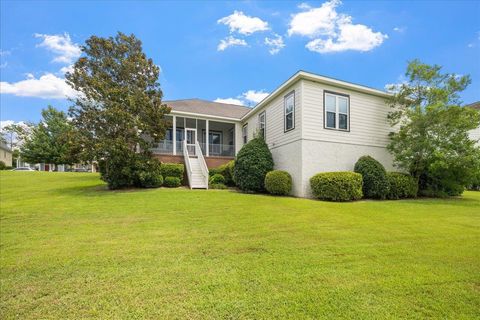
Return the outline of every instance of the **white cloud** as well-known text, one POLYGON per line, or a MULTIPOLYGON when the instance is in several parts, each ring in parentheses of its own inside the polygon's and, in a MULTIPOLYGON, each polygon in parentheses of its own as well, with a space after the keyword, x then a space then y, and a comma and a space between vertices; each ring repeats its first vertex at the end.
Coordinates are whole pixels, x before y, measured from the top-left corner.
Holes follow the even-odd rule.
POLYGON ((245 40, 241 39, 235 38, 233 36, 229 36, 224 39, 221 40, 217 47, 218 52, 219 51, 223 51, 229 47, 234 46, 247 46, 247 42, 245 40))
POLYGON ((65 33, 62 35, 54 35, 40 34, 36 33, 35 37, 44 39, 38 46, 47 48, 48 50, 52 52, 56 55, 52 62, 56 62, 70 64, 76 60, 81 54, 81 50, 79 45, 72 42, 69 34, 65 33))
POLYGON ((2 130, 7 126, 14 124, 15 124, 15 121, 11 120, 3 120, 1 121, 0 122, 0 130, 2 130))
POLYGON ((400 75, 399 77, 398 75, 397 82, 395 83, 387 83, 384 87, 385 91, 392 93, 395 93, 399 91, 403 85, 408 85, 408 83, 407 79, 404 75, 400 75))
POLYGON ((337 39, 328 38, 325 40, 320 38, 311 41, 307 43, 306 48, 314 52, 322 53, 337 52, 350 50, 363 51, 361 52, 369 51, 380 45, 387 36, 382 34, 379 32, 374 32, 369 28, 363 25, 358 24, 356 25, 348 24, 340 26, 340 34, 337 39))
POLYGON ((6 67, 7 66, 7 62, 2 63, 0 65, 0 69, 2 69, 6 67))
POLYGON ((269 52, 273 55, 277 54, 281 49, 285 47, 282 36, 278 35, 279 34, 274 34, 274 38, 272 38, 266 37, 264 41, 265 44, 270 47, 269 52))
POLYGON ((214 100, 214 102, 230 104, 240 105, 244 105, 244 101, 243 101, 239 99, 233 98, 218 98, 214 100))
POLYGON ((335 10, 342 2, 338 0, 333 0, 323 3, 319 8, 313 8, 307 5, 300 6, 304 11, 293 15, 289 25, 288 36, 298 35, 308 37, 312 39, 307 43, 306 48, 312 51, 320 53, 339 52, 348 50, 365 51, 369 51, 383 43, 383 41, 389 37, 379 32, 374 32, 370 27, 360 24, 353 24, 351 16, 339 13, 335 10))
POLYGON ((0 56, 6 56, 11 54, 11 52, 7 50, 1 50, 0 48, 0 56))
POLYGON ((0 82, 0 94, 11 94, 16 96, 29 97, 34 97, 46 99, 64 99, 68 97, 73 97, 76 95, 76 91, 71 88, 65 81, 65 79, 57 77, 57 76, 51 73, 44 74, 37 79, 33 75, 29 74, 27 75, 27 79, 16 82, 8 83, 10 82, 0 82))
POLYGON ((401 33, 405 32, 407 28, 405 27, 395 27, 392 29, 396 32, 401 33))
POLYGON ((255 103, 259 103, 261 101, 266 97, 270 94, 269 93, 262 91, 264 90, 258 91, 252 90, 248 90, 248 91, 242 94, 242 95, 246 100, 251 101, 255 103))
POLYGON ((228 16, 222 18, 217 21, 217 23, 227 25, 232 33, 237 32, 243 35, 249 35, 255 32, 269 30, 268 23, 264 21, 257 17, 253 17, 245 15, 242 11, 234 11, 234 13, 228 16))
POLYGON ((65 74, 68 72, 73 72, 73 65, 67 65, 69 66, 65 66, 60 69, 60 73, 65 74))
POLYGON ((226 103, 240 105, 245 105, 243 106, 249 105, 256 104, 263 100, 263 99, 269 95, 269 93, 262 91, 264 90, 257 91, 253 90, 249 90, 234 98, 218 98, 213 101, 215 102, 226 103))

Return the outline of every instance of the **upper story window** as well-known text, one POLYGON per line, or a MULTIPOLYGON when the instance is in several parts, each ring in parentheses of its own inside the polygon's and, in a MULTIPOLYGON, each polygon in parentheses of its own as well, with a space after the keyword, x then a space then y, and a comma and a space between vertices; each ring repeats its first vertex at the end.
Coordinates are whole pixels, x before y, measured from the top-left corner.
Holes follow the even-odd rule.
POLYGON ((261 113, 260 112, 258 121, 259 123, 259 135, 263 138, 265 139, 266 135, 266 115, 265 111, 261 113))
POLYGON ((325 128, 332 129, 347 131, 349 130, 349 96, 347 95, 338 94, 329 92, 325 92, 324 99, 324 122, 325 128))
POLYGON ((246 144, 248 141, 248 124, 245 124, 242 128, 242 134, 243 140, 243 144, 246 144))
POLYGON ((295 93, 294 91, 284 97, 284 130, 285 132, 291 130, 295 128, 295 93))

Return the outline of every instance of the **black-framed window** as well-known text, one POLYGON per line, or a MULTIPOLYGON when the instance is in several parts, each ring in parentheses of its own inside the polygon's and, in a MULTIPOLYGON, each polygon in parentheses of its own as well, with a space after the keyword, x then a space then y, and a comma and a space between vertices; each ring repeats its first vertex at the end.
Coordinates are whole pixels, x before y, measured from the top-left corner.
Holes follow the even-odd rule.
POLYGON ((265 111, 264 111, 260 113, 258 117, 259 129, 259 134, 264 140, 266 137, 266 115, 265 111))
POLYGON ((350 100, 348 95, 338 94, 331 92, 324 92, 324 124, 325 128, 338 130, 345 131, 350 131, 349 122, 350 100))
POLYGON ((295 129, 295 92, 293 91, 284 97, 284 132, 295 129))
POLYGON ((248 141, 248 123, 246 124, 242 127, 242 134, 243 140, 243 144, 246 144, 248 141))

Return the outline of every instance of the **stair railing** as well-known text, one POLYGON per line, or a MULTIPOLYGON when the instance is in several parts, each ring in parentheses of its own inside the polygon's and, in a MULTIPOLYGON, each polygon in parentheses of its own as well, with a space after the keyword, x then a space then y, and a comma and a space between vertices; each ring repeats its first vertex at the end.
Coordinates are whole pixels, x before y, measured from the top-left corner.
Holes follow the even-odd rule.
POLYGON ((206 189, 208 189, 209 177, 209 172, 208 167, 207 165, 198 141, 196 141, 196 143, 195 147, 197 152, 196 153, 199 160, 200 165, 204 179, 206 189))
POLYGON ((186 140, 183 140, 183 154, 186 168, 188 181, 189 183, 190 189, 192 189, 192 171, 190 162, 190 158, 188 153, 187 144, 186 140))

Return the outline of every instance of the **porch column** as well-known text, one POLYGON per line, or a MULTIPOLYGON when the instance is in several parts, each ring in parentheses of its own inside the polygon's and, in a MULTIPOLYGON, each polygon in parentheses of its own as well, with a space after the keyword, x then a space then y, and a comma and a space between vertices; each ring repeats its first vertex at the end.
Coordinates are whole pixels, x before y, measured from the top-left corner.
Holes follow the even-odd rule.
POLYGON ((206 145, 206 156, 209 157, 209 121, 210 120, 206 119, 206 143, 205 141, 206 145))
POLYGON ((173 138, 173 155, 176 155, 176 117, 177 116, 173 115, 173 134, 172 132, 173 138))

